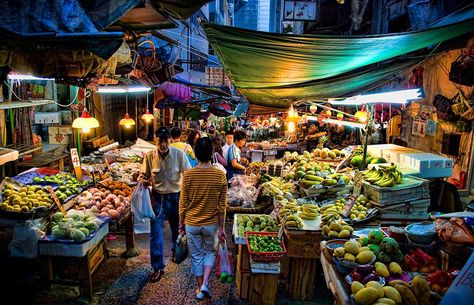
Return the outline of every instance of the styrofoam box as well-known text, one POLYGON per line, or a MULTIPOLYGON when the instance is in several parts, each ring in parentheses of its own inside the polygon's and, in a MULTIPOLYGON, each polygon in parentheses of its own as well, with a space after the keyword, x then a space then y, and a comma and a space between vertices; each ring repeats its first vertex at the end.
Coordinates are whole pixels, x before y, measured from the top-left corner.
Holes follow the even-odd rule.
POLYGON ((392 149, 388 149, 383 151, 383 158, 390 162, 396 163, 400 164, 400 155, 403 154, 410 153, 414 153, 418 152, 417 150, 409 148, 403 147, 397 147, 399 148, 392 149))
POLYGON ((368 145, 367 150, 367 151, 371 156, 376 157, 378 158, 383 157, 383 152, 384 150, 400 148, 402 146, 400 146, 393 144, 379 144, 375 145, 368 145))
POLYGON ((449 177, 452 175, 452 171, 453 163, 452 159, 429 153, 420 153, 418 154, 409 154, 405 155, 405 166, 418 170, 420 173, 420 177, 425 178, 434 178, 449 177))
POLYGON ((84 257, 88 251, 97 245, 109 232, 109 227, 108 223, 103 226, 95 233, 94 237, 88 241, 81 243, 69 243, 49 241, 39 241, 39 251, 40 255, 60 256, 75 257, 84 257))
POLYGON ((36 112, 34 113, 35 119, 35 124, 61 124, 62 121, 61 116, 61 112, 36 112))

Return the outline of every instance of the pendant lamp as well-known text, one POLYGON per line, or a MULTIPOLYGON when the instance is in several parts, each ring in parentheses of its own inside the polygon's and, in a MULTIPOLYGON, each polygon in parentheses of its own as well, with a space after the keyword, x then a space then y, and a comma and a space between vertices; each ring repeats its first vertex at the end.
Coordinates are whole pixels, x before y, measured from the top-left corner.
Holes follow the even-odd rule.
POLYGON ((141 118, 147 123, 149 123, 154 120, 154 118, 153 114, 150 113, 149 108, 149 102, 148 91, 146 94, 146 102, 147 100, 146 107, 147 111, 146 109, 145 115, 144 113, 141 118))
POLYGON ((135 121, 132 119, 128 113, 128 93, 127 91, 125 96, 126 98, 126 113, 124 117, 124 118, 121 119, 119 123, 120 126, 125 126, 127 129, 134 125, 135 125, 135 121))
POLYGON ((77 118, 73 121, 72 126, 74 128, 81 129, 82 132, 87 133, 89 132, 91 128, 97 128, 100 126, 98 120, 91 116, 90 115, 86 107, 85 102, 86 96, 86 92, 84 92, 84 98, 83 103, 84 105, 84 109, 80 117, 77 118))

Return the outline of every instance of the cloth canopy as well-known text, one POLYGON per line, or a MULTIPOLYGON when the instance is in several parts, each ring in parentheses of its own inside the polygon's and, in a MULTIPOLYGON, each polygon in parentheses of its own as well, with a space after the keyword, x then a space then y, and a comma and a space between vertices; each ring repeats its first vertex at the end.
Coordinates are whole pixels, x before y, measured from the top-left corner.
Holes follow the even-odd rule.
POLYGON ((187 19, 202 7, 202 6, 211 1, 212 0, 152 0, 151 2, 154 7, 159 11, 166 14, 170 15, 172 17, 183 20, 187 19))
POLYGON ((202 23, 208 38, 223 65, 240 92, 246 96, 252 104, 274 107, 288 107, 289 101, 281 100, 291 98, 296 99, 320 97, 321 98, 340 97, 368 86, 408 66, 400 63, 379 68, 371 68, 361 72, 354 72, 372 64, 377 63, 451 39, 474 31, 474 18, 458 23, 417 32, 364 36, 333 36, 295 35, 261 32, 226 26, 202 23), (350 72, 356 73, 350 76, 350 72))
POLYGON ((0 32, 4 40, 4 44, 15 40, 54 48, 59 46, 65 49, 82 50, 87 50, 104 59, 110 58, 118 49, 122 43, 123 32, 100 32, 103 28, 113 23, 141 1, 137 0, 39 0, 32 1, 13 0, 0 0, 1 7, 0 14, 0 32))

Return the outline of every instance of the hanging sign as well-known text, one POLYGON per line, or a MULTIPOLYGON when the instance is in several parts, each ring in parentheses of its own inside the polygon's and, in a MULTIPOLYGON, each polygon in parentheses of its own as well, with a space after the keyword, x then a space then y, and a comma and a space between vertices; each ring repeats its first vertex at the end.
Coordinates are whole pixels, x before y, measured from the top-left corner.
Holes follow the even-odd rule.
POLYGON ((426 135, 430 136, 434 136, 436 135, 437 125, 436 121, 429 119, 426 122, 425 131, 426 135))
POLYGON ((284 1, 284 10, 283 14, 284 20, 304 20, 313 21, 319 19, 318 8, 318 1, 311 2, 307 1, 284 1))

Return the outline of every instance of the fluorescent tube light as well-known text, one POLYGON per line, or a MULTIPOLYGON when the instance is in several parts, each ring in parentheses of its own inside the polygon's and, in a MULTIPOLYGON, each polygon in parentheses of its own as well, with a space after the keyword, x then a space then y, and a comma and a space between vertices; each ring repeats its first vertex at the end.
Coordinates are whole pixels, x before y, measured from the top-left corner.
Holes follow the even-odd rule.
POLYGON ((44 78, 38 77, 31 75, 13 74, 8 74, 8 79, 13 80, 54 80, 54 78, 44 78))
MULTIPOLYGON (((365 128, 366 124, 355 122, 340 120, 328 118, 324 118, 323 120, 322 118, 322 122, 331 124, 335 124, 339 125, 352 127, 355 128, 365 128)), ((318 121, 318 118, 314 116, 307 115, 306 118, 306 119, 316 121, 318 121)))
POLYGON ((97 90, 98 93, 125 93, 127 92, 132 93, 143 92, 147 92, 152 88, 141 86, 125 87, 121 87, 105 86, 103 87, 98 87, 97 90))
POLYGON ((404 104, 409 100, 413 100, 422 98, 421 88, 417 88, 415 89, 411 89, 371 94, 364 95, 360 95, 348 98, 344 100, 332 100, 328 101, 333 105, 338 105, 342 106, 347 105, 360 105, 378 103, 385 103, 404 104))

